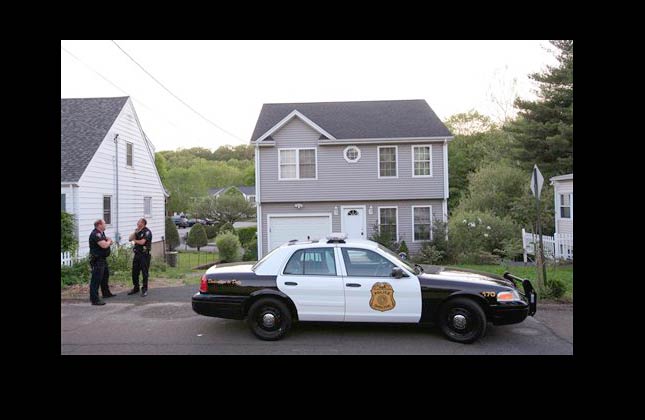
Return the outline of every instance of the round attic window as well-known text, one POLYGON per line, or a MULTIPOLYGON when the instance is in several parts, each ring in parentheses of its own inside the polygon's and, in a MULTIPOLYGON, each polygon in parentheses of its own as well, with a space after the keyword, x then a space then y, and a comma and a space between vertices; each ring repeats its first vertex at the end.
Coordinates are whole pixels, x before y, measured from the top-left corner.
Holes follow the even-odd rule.
POLYGON ((361 153, 359 148, 355 146, 348 146, 348 147, 344 149, 344 157, 347 162, 351 163, 355 163, 359 161, 361 156, 361 153))

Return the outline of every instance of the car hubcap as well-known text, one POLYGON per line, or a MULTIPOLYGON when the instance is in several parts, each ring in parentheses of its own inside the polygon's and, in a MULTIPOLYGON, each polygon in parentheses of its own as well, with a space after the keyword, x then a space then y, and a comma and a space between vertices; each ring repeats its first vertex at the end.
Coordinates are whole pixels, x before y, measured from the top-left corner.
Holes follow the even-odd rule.
POLYGON ((269 328, 273 327, 275 324, 275 317, 273 314, 269 313, 263 315, 262 320, 263 326, 269 328))
POLYGON ((467 321, 465 316, 461 315, 455 315, 453 318, 453 324, 456 329, 461 330, 465 329, 467 324, 467 321))

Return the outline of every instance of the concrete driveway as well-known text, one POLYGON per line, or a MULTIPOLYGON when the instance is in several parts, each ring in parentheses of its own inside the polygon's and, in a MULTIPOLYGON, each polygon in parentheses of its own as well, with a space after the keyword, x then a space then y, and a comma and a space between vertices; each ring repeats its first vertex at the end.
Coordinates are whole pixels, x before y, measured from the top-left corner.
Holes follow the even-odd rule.
POLYGON ((227 320, 200 316, 193 312, 190 299, 197 290, 196 286, 151 288, 147 297, 121 295, 108 299, 106 306, 91 306, 89 302, 69 300, 61 301, 61 354, 478 354, 573 355, 573 305, 550 305, 538 306, 538 313, 520 324, 505 326, 489 326, 486 336, 477 343, 465 345, 447 341, 437 328, 414 325, 395 325, 320 323, 297 323, 287 337, 277 342, 266 342, 255 338, 243 321, 227 320))

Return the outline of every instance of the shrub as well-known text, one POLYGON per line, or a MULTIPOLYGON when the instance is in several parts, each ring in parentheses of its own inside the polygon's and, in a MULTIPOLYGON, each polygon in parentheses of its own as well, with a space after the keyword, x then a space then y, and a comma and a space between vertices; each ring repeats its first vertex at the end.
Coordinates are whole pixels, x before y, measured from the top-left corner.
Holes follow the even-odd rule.
POLYGON ((240 240, 241 243, 245 248, 248 243, 256 238, 257 227, 244 227, 246 228, 242 228, 236 229, 236 233, 240 240))
POLYGON ((220 258, 222 262, 231 262, 238 261, 239 255, 239 249, 241 245, 238 237, 234 233, 230 232, 224 232, 226 233, 221 233, 217 236, 215 241, 218 249, 220 258))
POLYGON ((462 253, 457 254, 456 259, 459 263, 467 264, 486 265, 497 265, 501 263, 501 259, 499 256, 486 251, 479 250, 477 251, 462 253))
POLYGON ((440 262, 444 257, 444 252, 438 249, 435 245, 430 242, 425 242, 419 252, 415 256, 412 260, 416 263, 423 264, 436 264, 440 262))
POLYGON ((164 272, 167 270, 168 266, 163 260, 162 258, 158 258, 152 257, 151 262, 149 270, 151 272, 155 271, 156 272, 164 272))
POLYGON ((217 236, 218 230, 216 226, 214 225, 205 225, 204 228, 206 233, 207 239, 211 239, 217 236))
POLYGON ((401 253, 405 253, 409 258, 409 250, 405 241, 403 240, 401 243, 398 251, 401 253))
POLYGON ((219 224, 218 229, 218 233, 231 232, 235 233, 235 230, 232 224, 228 222, 224 222, 226 223, 219 224))
POLYGON ((111 253, 106 259, 109 267, 110 275, 115 274, 122 271, 125 272, 131 272, 132 269, 133 253, 131 246, 127 245, 113 245, 111 248, 111 253))
POLYGON ((242 258, 243 261, 256 261, 257 259, 257 241, 254 237, 254 239, 246 244, 244 254, 242 258))
POLYGON ((487 211, 466 211, 460 210, 455 212, 449 222, 449 244, 450 252, 458 262, 465 262, 475 260, 494 260, 500 257, 514 257, 507 254, 513 250, 514 240, 520 236, 521 230, 510 217, 498 217, 487 211), (494 259, 491 254, 498 257, 494 259))
POLYGON ((549 279, 543 294, 545 298, 552 298, 556 299, 562 297, 566 291, 566 287, 563 281, 556 279, 549 279))
POLYGON ((73 215, 65 212, 61 211, 61 252, 67 252, 74 253, 78 247, 78 243, 75 236, 75 224, 73 215))
POLYGON ((398 252, 398 245, 396 242, 396 238, 394 237, 386 230, 381 231, 377 222, 372 227, 372 233, 369 239, 378 243, 388 248, 393 251, 398 252))
POLYGON ((179 234, 177 228, 175 224, 170 217, 166 217, 165 222, 165 232, 166 236, 165 239, 168 250, 173 251, 176 247, 180 245, 180 241, 179 234))
POLYGON ((202 224, 197 223, 192 226, 189 232, 187 238, 187 245, 191 247, 195 247, 199 251, 201 247, 208 245, 208 240, 206 232, 202 224))
POLYGON ((61 286, 76 284, 89 283, 91 276, 91 270, 89 262, 87 258, 84 258, 79 260, 71 266, 61 266, 61 286))

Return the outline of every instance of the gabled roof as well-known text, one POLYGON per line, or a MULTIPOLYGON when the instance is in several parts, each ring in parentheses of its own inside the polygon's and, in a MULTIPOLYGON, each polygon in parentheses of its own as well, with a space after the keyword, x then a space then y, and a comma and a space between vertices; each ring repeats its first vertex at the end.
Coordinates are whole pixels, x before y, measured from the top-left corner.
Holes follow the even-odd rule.
POLYGON ((450 132, 433 111, 425 100, 415 100, 369 101, 343 102, 285 103, 264 104, 260 113, 251 141, 255 141, 263 136, 295 111, 303 115, 337 140, 346 139, 405 138, 424 137, 453 137, 450 132))
POLYGON ((228 186, 230 187, 216 188, 209 189, 209 195, 216 195, 222 193, 227 190, 231 188, 235 188, 237 189, 244 194, 248 196, 249 195, 255 195, 255 186, 228 186))
POLYGON ((551 183, 554 181, 572 180, 573 178, 573 173, 569 174, 551 177, 550 179, 551 183))
POLYGON ((128 97, 116 97, 112 98, 87 98, 61 99, 61 182, 75 182, 79 180, 94 155, 128 99, 128 97))

